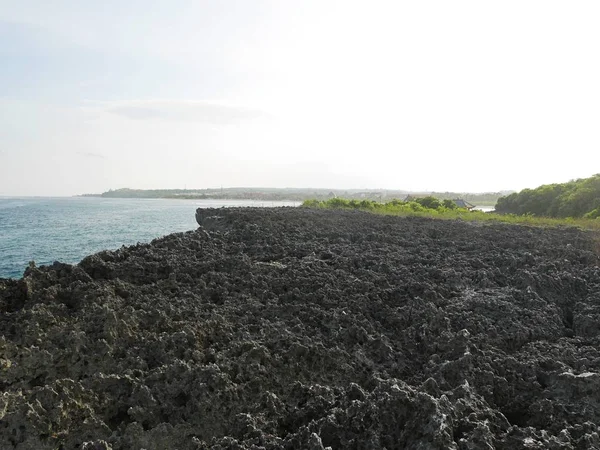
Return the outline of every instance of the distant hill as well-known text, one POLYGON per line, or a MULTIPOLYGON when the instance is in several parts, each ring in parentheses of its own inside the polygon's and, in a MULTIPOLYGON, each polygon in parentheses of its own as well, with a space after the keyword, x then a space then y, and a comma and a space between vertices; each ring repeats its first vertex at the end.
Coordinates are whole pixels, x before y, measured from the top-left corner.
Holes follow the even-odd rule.
POLYGON ((413 192, 405 190, 329 189, 321 188, 241 188, 193 189, 169 189, 147 190, 123 188, 115 190, 110 190, 101 194, 88 194, 84 196, 97 196, 107 198, 161 198, 184 199, 249 199, 267 201, 287 200, 292 201, 302 201, 310 199, 324 200, 335 197, 350 199, 362 199, 384 201, 396 198, 403 199, 409 194, 416 197, 433 196, 442 200, 460 198, 479 206, 492 206, 506 192, 486 193, 425 192, 413 192))
POLYGON ((498 199, 496 206, 496 212, 518 214, 518 215, 529 214, 537 216, 556 217, 564 218, 569 217, 577 217, 596 218, 600 217, 600 173, 588 178, 573 180, 566 183, 543 185, 535 189, 526 189, 498 199))

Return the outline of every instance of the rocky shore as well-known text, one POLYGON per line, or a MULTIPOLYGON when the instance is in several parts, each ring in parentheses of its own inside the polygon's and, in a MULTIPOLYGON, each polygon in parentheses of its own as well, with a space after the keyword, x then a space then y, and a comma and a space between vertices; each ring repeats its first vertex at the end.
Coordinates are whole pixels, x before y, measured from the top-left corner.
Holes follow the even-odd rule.
POLYGON ((60 263, 26 270, 23 279, 0 281, 0 449, 46 450, 205 449, 507 449, 600 449, 600 273, 597 240, 592 234, 574 229, 550 229, 376 216, 361 212, 321 211, 292 208, 248 209, 198 210, 199 230, 166 236, 151 243, 98 253, 73 266, 60 263))

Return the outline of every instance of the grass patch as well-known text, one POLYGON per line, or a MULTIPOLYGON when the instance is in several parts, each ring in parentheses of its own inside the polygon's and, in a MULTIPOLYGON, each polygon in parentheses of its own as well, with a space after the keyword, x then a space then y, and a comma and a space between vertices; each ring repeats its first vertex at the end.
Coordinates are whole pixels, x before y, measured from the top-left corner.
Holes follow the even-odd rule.
POLYGON ((553 218, 530 215, 498 214, 492 212, 472 211, 457 207, 452 201, 440 201, 436 199, 428 198, 406 202, 399 200, 393 200, 386 202, 380 202, 368 200, 348 200, 340 198, 334 198, 327 200, 305 200, 301 206, 309 208, 355 210, 367 211, 376 214, 400 216, 410 216, 449 220, 460 220, 478 222, 494 222, 543 227, 573 227, 600 232, 600 219, 572 218, 553 218))

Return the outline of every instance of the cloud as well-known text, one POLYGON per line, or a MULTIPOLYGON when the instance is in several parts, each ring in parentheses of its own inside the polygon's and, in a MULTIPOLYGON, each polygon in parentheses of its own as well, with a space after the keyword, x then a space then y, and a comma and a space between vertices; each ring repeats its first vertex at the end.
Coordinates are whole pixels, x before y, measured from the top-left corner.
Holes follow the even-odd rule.
POLYGON ((235 124, 244 121, 266 117, 270 114, 258 109, 200 101, 154 100, 148 101, 137 101, 123 102, 111 105, 107 108, 107 112, 135 120, 164 120, 187 121, 216 124, 235 124))
POLYGON ((107 158, 103 155, 95 153, 89 152, 77 152, 78 155, 91 158, 99 158, 104 159, 107 158))

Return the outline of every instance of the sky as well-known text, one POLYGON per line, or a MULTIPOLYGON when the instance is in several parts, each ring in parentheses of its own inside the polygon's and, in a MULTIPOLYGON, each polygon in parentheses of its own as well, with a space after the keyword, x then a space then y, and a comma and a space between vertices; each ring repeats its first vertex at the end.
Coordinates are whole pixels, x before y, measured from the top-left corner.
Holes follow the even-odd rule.
POLYGON ((590 176, 600 170, 600 1, 569 2, 549 0, 457 1, 215 0, 102 0, 0 0, 0 196, 73 195, 122 188, 306 187, 481 192, 519 189, 590 176))

